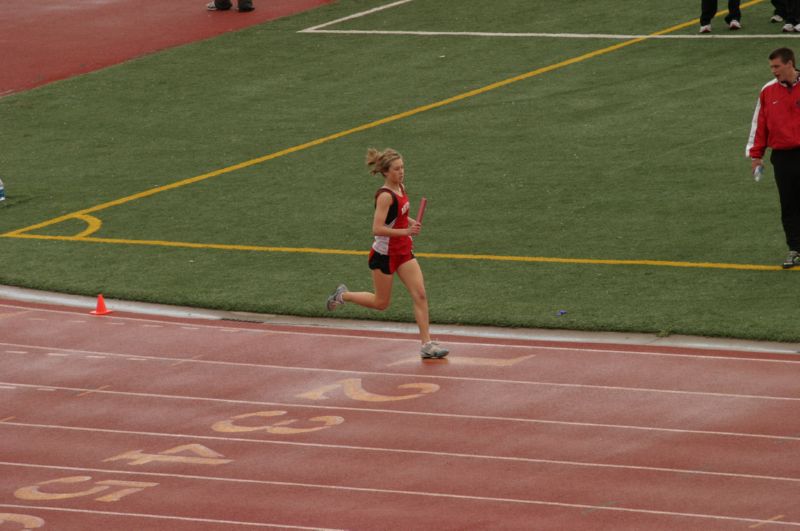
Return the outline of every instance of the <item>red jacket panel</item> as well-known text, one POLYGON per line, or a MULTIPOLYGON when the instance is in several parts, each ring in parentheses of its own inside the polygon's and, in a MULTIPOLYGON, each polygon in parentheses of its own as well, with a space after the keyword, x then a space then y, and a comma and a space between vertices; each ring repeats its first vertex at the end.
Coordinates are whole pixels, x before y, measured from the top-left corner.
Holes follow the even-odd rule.
POLYGON ((763 158, 766 148, 782 150, 800 148, 800 83, 796 83, 792 88, 773 79, 762 88, 756 106, 753 118, 750 135, 746 150, 746 155, 752 158, 763 158))

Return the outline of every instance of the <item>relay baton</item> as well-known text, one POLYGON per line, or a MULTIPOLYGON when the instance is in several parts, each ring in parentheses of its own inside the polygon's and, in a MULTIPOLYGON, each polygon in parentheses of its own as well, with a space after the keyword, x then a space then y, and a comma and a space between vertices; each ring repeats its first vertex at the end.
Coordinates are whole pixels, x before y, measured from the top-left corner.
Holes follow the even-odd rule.
POLYGON ((427 200, 424 196, 420 202, 419 211, 418 209, 417 220, 416 218, 417 223, 421 224, 424 216, 425 210, 427 204, 427 200))

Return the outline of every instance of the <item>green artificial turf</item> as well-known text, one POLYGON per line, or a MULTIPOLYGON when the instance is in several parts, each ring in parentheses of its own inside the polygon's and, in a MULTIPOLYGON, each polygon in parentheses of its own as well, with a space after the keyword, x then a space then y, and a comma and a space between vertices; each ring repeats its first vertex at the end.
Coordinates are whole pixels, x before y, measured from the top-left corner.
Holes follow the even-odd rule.
MULTIPOLYGON (((369 249, 373 192, 382 181, 367 174, 363 159, 367 148, 392 146, 405 155, 407 184, 414 206, 423 195, 430 199, 425 228, 415 245, 427 280, 433 322, 688 334, 796 341, 800 335, 794 321, 796 271, 677 267, 673 262, 778 266, 785 251, 772 172, 760 184, 753 183, 744 150, 757 93, 770 76, 766 56, 785 39, 659 39, 608 50, 622 40, 597 39, 297 33, 303 29, 381 5, 376 1, 345 0, 316 10, 0 99, 0 173, 9 195, 0 214, 0 283, 75 293, 213 308, 313 316, 324 315, 325 296, 341 281, 360 291, 371 288, 365 253, 369 249), (103 224, 90 241, 18 238, 12 231, 218 170, 220 175, 92 212, 103 224), (575 58, 580 61, 453 102, 450 98, 575 58), (655 261, 655 265, 568 263, 569 259, 655 261), (278 156, 234 170, 231 166, 272 154, 278 156), (565 260, 550 262, 504 260, 510 256, 565 260), (497 259, 456 259, 437 255, 487 255, 497 259), (332 250, 334 255, 274 248, 332 250), (422 112, 422 105, 447 103, 422 112)), ((580 23, 556 1, 508 0, 504 2, 418 0, 327 28, 346 30, 648 34, 692 20, 700 7, 672 0, 641 11, 620 0, 588 5, 580 23)), ((334 315, 349 318, 412 320, 410 300, 398 284, 393 306, 383 314, 348 305, 334 315)), ((768 1, 745 9, 742 34, 775 34, 768 1)), ((72 219, 25 233, 40 236, 75 236, 87 227, 85 220, 72 219)), ((694 24, 673 34, 694 36, 694 24)), ((715 34, 728 33, 716 18, 715 34)))

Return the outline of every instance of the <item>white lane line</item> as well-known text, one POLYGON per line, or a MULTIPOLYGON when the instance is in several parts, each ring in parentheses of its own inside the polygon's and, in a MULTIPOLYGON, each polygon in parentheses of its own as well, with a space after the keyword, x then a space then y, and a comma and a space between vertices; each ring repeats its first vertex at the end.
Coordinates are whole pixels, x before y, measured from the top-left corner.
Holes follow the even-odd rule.
MULTIPOLYGON (((91 389, 94 393, 113 395, 188 401, 256 406, 260 406, 347 411, 362 413, 384 413, 398 415, 419 416, 439 418, 446 418, 539 424, 605 428, 669 433, 710 435, 715 436, 753 438, 781 441, 800 441, 800 437, 733 432, 725 432, 705 430, 696 430, 642 426, 609 424, 508 417, 413 411, 395 409, 361 408, 342 406, 329 406, 310 404, 227 399, 191 396, 177 395, 170 395, 111 390, 101 390, 91 389)), ((52 386, 58 390, 81 392, 90 389, 52 386)), ((16 386, 26 388, 39 387, 33 384, 15 383, 16 386)))
POLYGON ((224 436, 179 434, 71 426, 15 422, 5 422, 5 425, 26 428, 102 433, 170 438, 196 439, 226 442, 239 442, 243 443, 356 451, 361 452, 391 453, 476 460, 489 460, 510 462, 529 463, 576 467, 610 469, 704 476, 787 482, 800 484, 800 478, 702 470, 628 465, 520 457, 419 450, 316 443, 307 443, 291 441, 252 439, 224 436))
POLYGON ((14 350, 5 350, 5 353, 12 354, 28 354, 28 351, 14 350))
POLYGON ((92 510, 77 509, 58 507, 49 507, 37 505, 33 506, 0 503, 0 507, 17 510, 46 511, 76 513, 108 516, 131 517, 173 521, 249 526, 278 528, 285 529, 310 530, 331 531, 344 531, 330 528, 312 527, 306 527, 283 524, 222 520, 164 515, 159 515, 143 513, 132 513, 92 510))
POLYGON ((142 324, 141 326, 145 328, 163 328, 164 326, 165 325, 155 324, 142 324))
MULTIPOLYGON (((432 37, 468 37, 491 38, 539 38, 572 39, 630 40, 637 39, 681 40, 756 39, 787 39, 797 38, 783 33, 761 34, 712 35, 686 34, 669 35, 625 34, 571 33, 530 32, 485 32, 390 30, 327 30, 317 29, 334 24, 328 23, 323 25, 299 31, 298 33, 308 33, 358 35, 414 36, 432 37)), ((345 19, 341 19, 333 22, 339 22, 345 19)))
POLYGON ((6 385, 0 385, 0 389, 5 390, 12 390, 16 389, 16 386, 6 385))
MULTIPOLYGON (((517 349, 536 350, 539 355, 545 354, 549 351, 556 352, 571 352, 577 354, 590 353, 626 356, 639 356, 679 358, 714 361, 718 360, 765 363, 800 364, 800 357, 796 351, 787 352, 773 351, 758 351, 763 354, 791 355, 798 359, 780 360, 732 356, 719 356, 696 354, 685 354, 656 352, 644 350, 621 350, 610 348, 589 348, 542 345, 513 345, 498 343, 459 341, 447 341, 447 345, 459 345, 503 349, 517 349)), ((399 342, 417 345, 419 340, 415 337, 404 338, 378 337, 367 335, 355 335, 336 333, 278 330, 267 329, 258 331, 270 334, 361 340, 385 342, 399 342)), ((50 348, 36 345, 0 342, 0 345, 27 348, 50 348)), ((210 330, 239 330, 241 329, 214 325, 208 325, 203 327, 210 330)), ((726 350, 722 348, 687 348, 687 350, 726 350)))
POLYGON ((68 357, 69 355, 70 354, 54 352, 49 352, 45 355, 52 357, 68 357))
MULTIPOLYGON (((250 485, 269 485, 373 494, 403 495, 423 498, 446 499, 547 506, 577 509, 588 509, 676 517, 686 517, 710 520, 751 523, 761 523, 763 519, 748 518, 696 513, 684 513, 668 511, 629 508, 604 505, 599 506, 573 503, 554 502, 545 500, 462 495, 449 493, 425 492, 402 490, 306 483, 248 479, 159 473, 153 472, 133 471, 45 465, 26 463, 13 463, 0 461, 0 466, 2 466, 67 471, 133 475, 150 477, 192 480, 250 485)), ((776 522, 772 523, 800 527, 800 522, 776 522)))
POLYGON ((371 14, 377 12, 396 7, 410 2, 413 0, 400 0, 395 2, 357 13, 309 28, 300 31, 297 33, 313 33, 318 29, 340 23, 345 21, 363 17, 371 14))
MULTIPOLYGON (((397 378, 420 378, 449 381, 498 384, 509 385, 521 385, 535 387, 549 387, 579 389, 586 389, 621 392, 647 393, 752 400, 760 400, 800 402, 800 397, 790 397, 681 390, 598 385, 555 382, 515 380, 503 379, 436 375, 426 374, 368 371, 360 371, 349 369, 333 369, 309 367, 299 367, 252 363, 211 360, 203 360, 192 358, 179 358, 155 356, 146 356, 130 357, 126 354, 105 353, 109 358, 122 358, 132 361, 153 361, 180 362, 235 367, 257 368, 261 369, 360 375, 365 376, 377 376, 397 378)), ((63 349, 72 354, 85 354, 89 351, 80 351, 68 349, 63 349)), ((47 354, 57 356, 67 356, 67 354, 47 354)))
POLYGON ((47 392, 55 392, 56 390, 57 389, 47 387, 49 388, 41 387, 43 388, 39 388, 35 389, 38 391, 47 392))
POLYGON ((105 359, 108 357, 105 355, 86 355, 85 357, 89 359, 105 359))

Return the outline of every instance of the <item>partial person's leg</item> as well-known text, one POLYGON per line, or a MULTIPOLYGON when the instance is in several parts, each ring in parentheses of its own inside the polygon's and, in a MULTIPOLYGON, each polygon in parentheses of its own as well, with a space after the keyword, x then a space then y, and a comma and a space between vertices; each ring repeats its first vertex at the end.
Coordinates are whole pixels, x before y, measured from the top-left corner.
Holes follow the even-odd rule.
POLYGON ((789 250, 800 251, 800 150, 782 151, 773 151, 771 156, 781 207, 781 219, 787 243, 789 250))
POLYGON ((785 0, 785 14, 784 18, 787 24, 796 25, 800 22, 800 0, 785 0))
POLYGON ((429 330, 429 313, 428 302, 424 282, 424 278, 420 266, 416 259, 414 259, 402 264, 397 270, 397 274, 407 289, 413 300, 415 319, 419 328, 421 342, 424 344, 431 340, 429 330))
POLYGON ((347 292, 343 293, 342 298, 345 302, 351 302, 369 308, 379 310, 384 310, 389 307, 391 296, 393 281, 393 275, 389 275, 385 274, 378 269, 373 269, 372 273, 374 289, 374 293, 366 292, 347 292))
POLYGON ((786 16, 786 9, 785 0, 772 0, 771 2, 774 8, 774 10, 772 22, 781 22, 786 16), (778 18, 774 18, 777 16, 778 18))
POLYGON ((217 10, 221 11, 228 10, 232 7, 231 0, 214 0, 207 4, 207 9, 212 11, 217 10))
POLYGON ((238 4, 237 7, 238 11, 243 12, 253 11, 255 9, 253 5, 253 1, 251 0, 238 0, 238 4))
POLYGON ((725 22, 729 24, 733 21, 740 21, 741 19, 740 0, 728 0, 728 8, 729 12, 725 18, 725 22))
POLYGON ((701 0, 701 8, 700 25, 703 26, 710 25, 712 19, 716 14, 718 6, 717 5, 717 0, 701 0))

